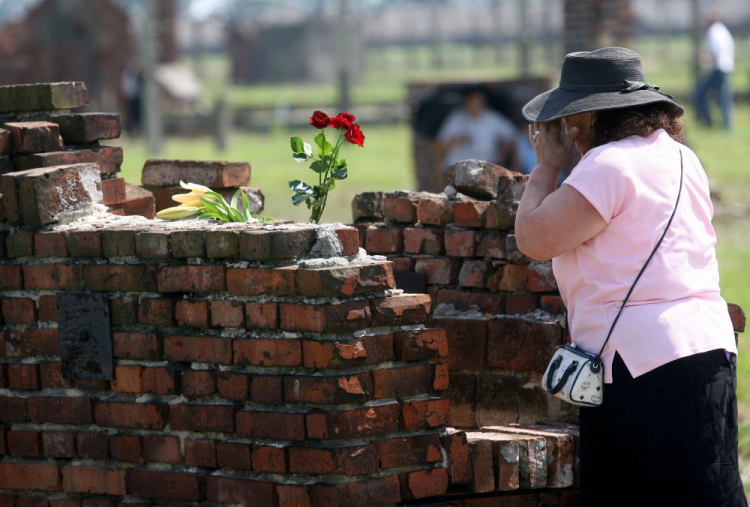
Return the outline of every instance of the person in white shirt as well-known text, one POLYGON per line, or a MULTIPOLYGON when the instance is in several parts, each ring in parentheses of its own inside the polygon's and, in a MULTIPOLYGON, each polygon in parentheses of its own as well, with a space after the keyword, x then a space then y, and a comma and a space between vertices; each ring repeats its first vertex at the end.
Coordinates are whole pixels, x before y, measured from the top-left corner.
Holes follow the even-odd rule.
POLYGON ((472 159, 482 160, 498 164, 507 164, 511 170, 522 171, 516 145, 516 129, 512 122, 499 113, 487 107, 487 97, 482 89, 474 88, 465 96, 463 107, 452 112, 441 127, 437 139, 443 155, 443 166, 445 170, 455 163, 463 160, 472 159))
POLYGON ((714 13, 709 20, 709 27, 706 33, 704 44, 704 49, 699 58, 699 64, 710 70, 699 82, 696 95, 698 119, 708 126, 713 126, 709 100, 711 92, 716 93, 723 118, 723 125, 726 130, 731 129, 733 108, 733 97, 730 82, 730 76, 734 69, 734 42, 732 36, 726 26, 720 21, 718 16, 714 13))

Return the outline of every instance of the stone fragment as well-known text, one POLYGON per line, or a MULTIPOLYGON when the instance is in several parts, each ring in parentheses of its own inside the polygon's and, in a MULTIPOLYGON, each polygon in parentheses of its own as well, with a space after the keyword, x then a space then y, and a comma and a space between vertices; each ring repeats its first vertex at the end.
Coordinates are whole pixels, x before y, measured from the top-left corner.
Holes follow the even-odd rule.
POLYGON ((250 184, 251 169, 249 164, 245 162, 211 161, 177 160, 154 159, 146 161, 142 173, 142 182, 143 186, 166 187, 180 186, 180 181, 193 183, 206 186, 212 189, 216 189, 245 186, 250 184))
POLYGON ((383 211, 383 192, 365 192, 356 195, 352 201, 352 217, 355 222, 361 219, 370 219, 381 220, 384 218, 383 211))
POLYGON ((503 199, 520 200, 527 177, 491 163, 484 161, 470 159, 456 163, 450 167, 450 181, 457 190, 469 196, 484 200, 495 199, 505 200, 503 199))

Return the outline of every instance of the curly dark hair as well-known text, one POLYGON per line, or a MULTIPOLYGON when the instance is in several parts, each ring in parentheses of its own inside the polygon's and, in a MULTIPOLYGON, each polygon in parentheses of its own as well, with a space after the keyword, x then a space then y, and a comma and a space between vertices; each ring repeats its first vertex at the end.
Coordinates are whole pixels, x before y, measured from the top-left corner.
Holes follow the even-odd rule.
POLYGON ((594 147, 635 135, 646 137, 659 129, 664 129, 675 141, 681 141, 683 128, 681 117, 683 111, 673 104, 663 102, 649 104, 620 109, 603 110, 599 112, 593 125, 592 142, 594 147))

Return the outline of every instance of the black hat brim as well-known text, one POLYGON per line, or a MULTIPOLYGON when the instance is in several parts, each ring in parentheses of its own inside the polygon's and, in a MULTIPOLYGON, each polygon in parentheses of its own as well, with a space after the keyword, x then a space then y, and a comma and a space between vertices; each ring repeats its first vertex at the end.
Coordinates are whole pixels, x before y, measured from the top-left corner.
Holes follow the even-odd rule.
POLYGON ((656 91, 648 90, 639 90, 627 93, 618 91, 597 92, 564 90, 558 87, 543 93, 531 100, 523 107, 522 114, 527 121, 540 123, 550 121, 571 115, 600 110, 618 109, 660 102, 664 102, 672 104, 681 110, 680 115, 684 114, 684 108, 672 99, 656 91))

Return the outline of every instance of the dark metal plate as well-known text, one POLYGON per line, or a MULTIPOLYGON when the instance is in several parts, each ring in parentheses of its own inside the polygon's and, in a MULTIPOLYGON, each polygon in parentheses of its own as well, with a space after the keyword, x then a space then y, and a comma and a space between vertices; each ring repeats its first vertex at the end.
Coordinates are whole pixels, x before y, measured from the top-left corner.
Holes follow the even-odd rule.
POLYGON ((93 293, 60 293, 57 298, 58 304, 58 320, 63 378, 72 379, 113 380, 112 339, 110 325, 109 302, 105 295, 93 293))

